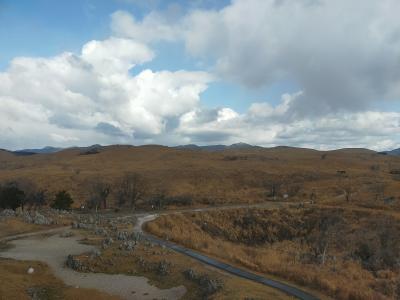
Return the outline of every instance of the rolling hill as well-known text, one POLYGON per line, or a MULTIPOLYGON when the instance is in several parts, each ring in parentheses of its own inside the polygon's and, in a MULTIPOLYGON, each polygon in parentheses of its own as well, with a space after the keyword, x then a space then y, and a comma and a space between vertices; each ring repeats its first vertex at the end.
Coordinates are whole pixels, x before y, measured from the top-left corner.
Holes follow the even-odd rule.
POLYGON ((95 152, 86 155, 82 148, 71 148, 52 153, 43 153, 39 155, 19 156, 7 151, 0 151, 0 183, 26 177, 52 194, 60 190, 70 191, 78 204, 84 202, 88 197, 88 184, 98 179, 113 184, 127 172, 137 173, 145 179, 149 195, 161 191, 171 197, 189 197, 197 204, 215 204, 241 202, 258 202, 270 199, 272 186, 277 190, 275 197, 285 197, 295 201, 308 201, 312 194, 316 194, 319 201, 332 202, 344 200, 345 185, 351 185, 352 202, 369 205, 383 205, 383 198, 387 196, 400 197, 399 178, 389 172, 393 169, 400 169, 400 157, 380 155, 376 152, 365 149, 346 149, 331 151, 320 151, 309 149, 285 147, 263 148, 239 144, 216 151, 195 151, 185 148, 174 148, 154 145, 134 147, 120 145, 97 147, 95 152), (385 187, 379 201, 374 190, 377 183, 382 183, 385 187))

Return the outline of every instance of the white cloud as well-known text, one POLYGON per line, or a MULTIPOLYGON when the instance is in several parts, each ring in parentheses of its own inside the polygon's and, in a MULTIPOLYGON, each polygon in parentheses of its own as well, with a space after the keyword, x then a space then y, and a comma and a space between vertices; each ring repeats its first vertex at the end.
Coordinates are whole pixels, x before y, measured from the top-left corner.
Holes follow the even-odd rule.
POLYGON ((74 141, 79 141, 79 138, 71 136, 65 136, 60 134, 52 133, 51 132, 50 136, 54 141, 58 143, 62 143, 74 141))
POLYGON ((163 14, 156 12, 152 12, 144 17, 142 21, 137 21, 130 13, 123 11, 118 11, 112 14, 112 18, 111 27, 115 35, 130 38, 144 42, 150 42, 163 40, 168 41, 174 41, 178 39, 181 33, 179 25, 175 25, 163 14))
POLYGON ((236 0, 220 10, 194 9, 183 16, 171 21, 161 12, 153 12, 140 21, 136 20, 126 12, 119 12, 113 16, 115 32, 123 36, 133 37, 144 41, 181 40, 185 43, 187 51, 194 57, 213 61, 214 70, 226 80, 230 80, 251 88, 271 85, 282 80, 290 81, 303 90, 303 94, 297 105, 292 107, 292 113, 299 116, 344 111, 360 111, 370 108, 371 103, 382 100, 400 99, 400 61, 398 57, 400 50, 400 19, 397 14, 400 9, 400 2, 396 0, 358 0, 354 1, 304 0, 297 1, 279 0, 236 0))
POLYGON ((289 116, 290 105, 294 105, 301 93, 296 93, 292 95, 283 95, 281 103, 274 107, 266 103, 254 103, 246 113, 239 114, 228 108, 223 108, 215 110, 197 109, 182 115, 177 132, 181 135, 189 138, 188 143, 234 143, 240 141, 258 145, 267 146, 287 145, 323 149, 335 149, 345 147, 364 147, 376 150, 384 150, 396 147, 399 141, 398 137, 400 133, 400 113, 390 112, 369 111, 353 113, 333 113, 314 118, 294 119, 289 116), (220 118, 228 112, 229 118, 220 118))
POLYGON ((130 69, 153 58, 153 51, 144 44, 133 40, 112 37, 102 41, 91 41, 84 45, 81 54, 63 53, 54 57, 44 58, 19 57, 14 59, 7 70, 0 74, 0 127, 4 133, 0 141, 4 147, 14 147, 20 144, 17 140, 26 139, 26 146, 37 146, 45 144, 53 144, 66 145, 76 141, 80 144, 95 143, 134 142, 139 140, 144 136, 159 135, 164 133, 169 119, 175 118, 197 106, 200 99, 200 93, 205 90, 212 77, 205 72, 178 71, 174 72, 164 71, 156 72, 145 70, 134 76, 129 73, 130 69), (25 137, 35 135, 35 140, 25 137))
POLYGON ((153 51, 143 44, 132 40, 112 37, 107 40, 101 41, 91 41, 84 45, 81 58, 91 64, 98 72, 103 74, 118 73, 123 73, 128 71, 137 64, 141 64, 149 61, 153 59, 154 55, 153 51))
POLYGON ((140 20, 125 11, 114 12, 111 19, 113 37, 100 41, 90 41, 83 46, 81 53, 64 53, 47 58, 18 57, 11 61, 9 68, 0 74, 0 147, 18 148, 58 144, 59 146, 119 143, 159 143, 170 144, 197 143, 201 144, 246 142, 266 146, 287 145, 328 149, 344 147, 367 147, 378 150, 396 147, 399 141, 400 113, 374 110, 368 105, 383 100, 400 98, 400 22, 397 15, 400 5, 396 0, 368 1, 286 0, 237 0, 220 10, 195 9, 182 16, 172 10, 166 12, 154 11, 140 20), (229 106, 214 108, 201 106, 201 94, 216 77, 250 87, 269 85, 282 80, 296 83, 301 92, 283 95, 277 106, 261 101, 250 103, 247 112, 239 113, 229 106), (211 61, 211 69, 215 74, 198 71, 154 71, 146 69, 132 76, 132 69, 153 59, 156 52, 152 49, 158 41, 183 42, 188 53, 204 62, 211 61))

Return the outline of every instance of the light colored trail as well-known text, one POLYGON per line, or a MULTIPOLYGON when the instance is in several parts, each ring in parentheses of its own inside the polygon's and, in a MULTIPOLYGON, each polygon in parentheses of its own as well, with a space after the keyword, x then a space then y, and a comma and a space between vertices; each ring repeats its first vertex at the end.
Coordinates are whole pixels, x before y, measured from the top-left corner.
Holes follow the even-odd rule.
MULTIPOLYGON (((149 284, 148 279, 144 277, 121 275, 122 274, 113 275, 98 273, 79 273, 63 266, 68 254, 80 254, 94 250, 95 247, 79 243, 79 237, 62 238, 57 235, 42 237, 36 234, 18 240, 14 240, 10 242, 14 247, 3 252, 0 252, 1 257, 19 260, 29 260, 45 262, 52 270, 55 276, 63 280, 65 284, 76 287, 96 289, 107 293, 113 295, 119 296, 124 299, 132 300, 173 299, 179 299, 186 293, 186 289, 183 285, 169 289, 161 289, 149 284)), ((54 230, 40 233, 54 233, 54 230)))

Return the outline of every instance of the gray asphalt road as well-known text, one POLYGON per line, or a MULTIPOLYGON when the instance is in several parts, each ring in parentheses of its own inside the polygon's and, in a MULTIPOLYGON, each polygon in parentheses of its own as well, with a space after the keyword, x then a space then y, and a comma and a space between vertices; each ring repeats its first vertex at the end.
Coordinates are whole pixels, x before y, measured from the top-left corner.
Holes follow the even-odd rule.
MULTIPOLYGON (((264 277, 259 275, 236 267, 207 256, 171 242, 160 239, 143 231, 142 227, 145 223, 157 218, 156 214, 152 215, 148 215, 139 216, 137 225, 135 229, 141 232, 145 238, 151 242, 171 249, 177 252, 193 258, 201 262, 237 276, 277 289, 289 295, 302 300, 318 300, 319 298, 291 285, 264 277)), ((164 211, 163 214, 167 214, 164 211)))
MULTIPOLYGON (((206 264, 232 274, 279 290, 291 296, 304 300, 318 300, 319 298, 291 285, 268 278, 233 266, 187 248, 168 241, 163 240, 142 231, 143 224, 157 218, 159 214, 173 214, 183 212, 205 211, 216 210, 240 208, 269 207, 269 208, 280 207, 289 203, 269 203, 267 204, 235 205, 231 205, 218 207, 207 207, 195 209, 185 209, 174 211, 164 211, 157 214, 143 212, 141 213, 137 213, 138 221, 135 227, 136 231, 141 232, 146 239, 152 242, 169 248, 179 253, 186 255, 206 264)), ((4 242, 12 240, 30 237, 46 233, 56 233, 69 227, 62 227, 33 233, 23 234, 13 236, 0 239, 0 242, 4 242)))

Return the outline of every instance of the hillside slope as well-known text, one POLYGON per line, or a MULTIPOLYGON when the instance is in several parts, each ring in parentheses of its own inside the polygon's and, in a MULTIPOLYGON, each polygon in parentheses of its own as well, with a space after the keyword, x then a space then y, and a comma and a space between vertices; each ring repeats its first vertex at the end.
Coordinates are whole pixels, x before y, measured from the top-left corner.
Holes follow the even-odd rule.
POLYGON ((241 202, 256 202, 272 198, 271 190, 275 190, 275 198, 288 198, 294 201, 308 201, 313 193, 319 201, 342 201, 346 185, 351 185, 351 200, 375 205, 378 198, 374 186, 381 182, 385 187, 378 204, 383 204, 383 197, 392 196, 398 201, 400 186, 397 176, 389 173, 394 169, 400 169, 400 158, 391 156, 380 155, 373 151, 362 149, 347 149, 324 152, 314 150, 288 147, 231 149, 216 152, 169 148, 162 146, 110 146, 100 148, 98 153, 84 153, 79 149, 69 149, 54 153, 25 156, 18 156, 6 151, 0 151, 0 182, 22 178, 28 178, 52 193, 62 189, 70 191, 78 203, 83 203, 88 196, 87 188, 88 182, 98 179, 114 183, 127 172, 136 172, 146 179, 149 193, 156 191, 162 191, 171 196, 188 196, 198 203, 207 204, 241 202))

